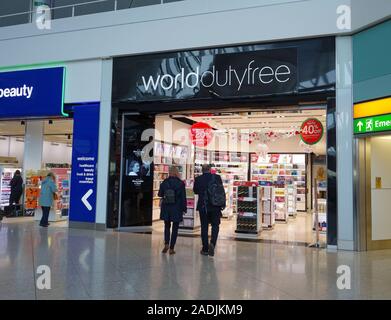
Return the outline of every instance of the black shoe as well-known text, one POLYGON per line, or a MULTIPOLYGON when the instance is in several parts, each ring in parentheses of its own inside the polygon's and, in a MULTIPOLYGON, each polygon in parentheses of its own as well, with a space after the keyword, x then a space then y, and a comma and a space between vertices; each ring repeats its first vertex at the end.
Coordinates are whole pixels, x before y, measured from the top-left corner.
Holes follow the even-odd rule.
POLYGON ((203 250, 200 251, 201 255, 207 256, 208 254, 208 252, 203 250))
POLYGON ((210 242, 208 253, 209 256, 214 256, 215 252, 215 246, 211 243, 210 242))
POLYGON ((45 228, 49 226, 49 224, 39 224, 39 226, 44 227, 45 227, 45 228))

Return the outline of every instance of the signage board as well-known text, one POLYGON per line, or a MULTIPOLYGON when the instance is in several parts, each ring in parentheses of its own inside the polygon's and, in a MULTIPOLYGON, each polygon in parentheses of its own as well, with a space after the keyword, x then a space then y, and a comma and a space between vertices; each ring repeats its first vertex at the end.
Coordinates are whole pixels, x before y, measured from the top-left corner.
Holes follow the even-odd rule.
POLYGON ((74 108, 74 126, 73 137, 72 160, 71 187, 70 209, 69 220, 76 222, 89 222, 94 223, 96 216, 97 173, 99 124, 99 105, 91 105, 87 106, 78 106, 74 108))
POLYGON ((65 79, 65 67, 54 67, 52 68, 34 69, 28 70, 5 72, 0 72, 0 118, 8 119, 21 118, 40 118, 66 115, 63 111, 64 83, 65 79))
POLYGON ((367 134, 371 133, 391 131, 391 114, 385 114, 387 115, 383 115, 371 117, 356 119, 354 121, 354 133, 357 134, 367 134))
POLYGON ((322 123, 318 119, 312 118, 304 121, 301 127, 300 135, 303 142, 310 145, 313 145, 317 143, 321 140, 323 136, 324 130, 322 123))
POLYGON ((150 56, 134 58, 130 57, 120 58, 114 61, 113 92, 113 101, 154 101, 197 98, 201 99, 212 98, 225 98, 255 96, 265 96, 279 94, 289 94, 296 93, 298 89, 298 79, 297 64, 298 56, 296 47, 287 47, 285 48, 258 50, 243 52, 224 53, 224 51, 217 53, 202 54, 199 52, 195 55, 186 52, 175 57, 150 56), (129 73, 125 72, 127 69, 133 70, 129 73))

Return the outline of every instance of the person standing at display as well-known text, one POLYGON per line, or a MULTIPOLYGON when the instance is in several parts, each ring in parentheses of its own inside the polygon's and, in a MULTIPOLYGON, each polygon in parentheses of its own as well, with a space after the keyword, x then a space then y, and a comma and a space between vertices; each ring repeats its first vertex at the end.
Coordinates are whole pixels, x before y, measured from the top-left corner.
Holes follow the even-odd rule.
POLYGON ((43 227, 47 227, 49 226, 49 222, 48 222, 50 210, 54 200, 57 198, 57 187, 55 182, 56 180, 55 175, 51 172, 49 172, 46 177, 42 182, 41 185, 41 189, 39 199, 39 205, 41 206, 42 210, 42 217, 40 222, 40 226, 43 227))
POLYGON ((222 211, 225 207, 225 193, 220 175, 211 173, 211 166, 205 163, 202 167, 202 175, 195 178, 193 192, 198 195, 197 212, 198 210, 200 215, 201 227, 202 249, 200 253, 204 255, 214 256, 219 230, 220 220, 222 215, 222 211), (215 195, 221 197, 221 205, 219 206, 212 205, 211 190, 215 190, 215 195), (211 224, 212 228, 211 242, 208 245, 208 232, 209 224, 211 224))
POLYGON ((164 233, 164 237, 165 245, 162 253, 166 253, 169 249, 169 254, 175 254, 174 248, 175 246, 179 228, 179 224, 183 219, 183 214, 187 212, 186 191, 184 182, 180 180, 177 167, 171 166, 169 169, 169 177, 164 180, 160 186, 158 196, 161 197, 161 210, 160 219, 164 221, 165 226, 164 233), (170 236, 171 223, 172 225, 172 232, 170 236))
POLYGON ((16 170, 13 177, 10 182, 10 186, 11 190, 9 201, 9 215, 16 216, 16 206, 14 205, 18 205, 23 192, 23 179, 22 179, 20 170, 16 170))

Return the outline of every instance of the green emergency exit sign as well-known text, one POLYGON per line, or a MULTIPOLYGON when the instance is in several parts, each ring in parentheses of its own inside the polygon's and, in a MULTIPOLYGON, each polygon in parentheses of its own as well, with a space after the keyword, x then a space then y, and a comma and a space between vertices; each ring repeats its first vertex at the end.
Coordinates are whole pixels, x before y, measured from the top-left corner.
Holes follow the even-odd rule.
POLYGON ((357 134, 374 133, 376 132, 391 131, 391 114, 386 114, 388 115, 384 115, 364 118, 354 120, 354 133, 357 134))

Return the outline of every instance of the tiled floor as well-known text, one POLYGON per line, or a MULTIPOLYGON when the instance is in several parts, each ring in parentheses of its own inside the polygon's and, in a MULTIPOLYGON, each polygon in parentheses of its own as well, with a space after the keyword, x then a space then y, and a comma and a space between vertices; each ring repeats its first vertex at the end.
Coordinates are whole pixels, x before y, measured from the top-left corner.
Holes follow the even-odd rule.
POLYGON ((47 229, 42 229, 29 219, 18 220, 12 219, 5 219, 0 228, 0 299, 220 299, 391 299, 391 251, 378 251, 362 253, 346 252, 330 252, 298 246, 263 243, 255 243, 227 240, 221 240, 218 244, 215 258, 206 257, 199 255, 200 243, 199 238, 180 237, 176 248, 177 254, 173 256, 161 254, 162 244, 162 235, 158 233, 152 235, 111 232, 104 232, 70 229, 53 225, 47 229), (336 285, 337 277, 336 270, 339 265, 350 266, 352 279, 351 290, 338 290, 336 285), (51 269, 51 290, 36 290, 35 283, 39 276, 36 272, 39 265, 48 265, 51 269))

